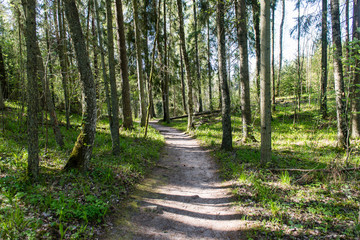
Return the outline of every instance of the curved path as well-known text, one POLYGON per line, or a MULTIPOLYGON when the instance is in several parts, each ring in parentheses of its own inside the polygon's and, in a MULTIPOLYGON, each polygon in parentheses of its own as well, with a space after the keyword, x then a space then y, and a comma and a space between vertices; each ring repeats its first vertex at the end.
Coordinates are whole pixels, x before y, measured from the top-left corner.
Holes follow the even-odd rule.
POLYGON ((241 227, 244 227, 244 222, 240 220, 241 216, 231 205, 232 199, 231 190, 229 184, 223 183, 217 176, 215 163, 207 151, 200 147, 198 142, 180 131, 153 123, 151 125, 163 134, 166 140, 166 145, 157 167, 153 171, 151 175, 140 184, 128 203, 123 207, 119 217, 114 223, 113 227, 108 232, 106 239, 205 239, 243 239, 241 227))

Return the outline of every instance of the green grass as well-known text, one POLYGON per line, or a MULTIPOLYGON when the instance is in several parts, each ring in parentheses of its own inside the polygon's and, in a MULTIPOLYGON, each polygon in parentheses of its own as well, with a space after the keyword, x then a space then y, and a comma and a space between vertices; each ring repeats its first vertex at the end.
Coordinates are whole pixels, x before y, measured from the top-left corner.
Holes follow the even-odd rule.
MULTIPOLYGON (((292 100, 284 98, 281 104, 277 104, 277 110, 272 117, 272 160, 264 166, 260 166, 260 126, 258 113, 254 119, 254 135, 258 142, 242 144, 241 116, 232 115, 233 151, 228 152, 220 150, 222 133, 220 117, 202 118, 195 118, 196 129, 191 133, 194 137, 200 140, 204 147, 212 149, 212 153, 217 159, 221 174, 224 179, 235 181, 233 192, 237 199, 236 204, 246 223, 250 228, 247 237, 255 239, 291 239, 295 238, 324 239, 332 238, 337 239, 358 239, 360 235, 360 172, 340 172, 335 170, 345 167, 356 167, 360 164, 359 140, 351 140, 351 155, 346 161, 346 151, 336 147, 336 118, 333 100, 328 101, 330 117, 325 121, 320 118, 316 105, 302 104, 302 108, 294 125, 292 100), (277 168, 316 169, 334 169, 329 173, 322 172, 270 171, 277 168)), ((169 125, 185 131, 188 119, 173 120, 169 125)))
MULTIPOLYGON (((89 167, 89 171, 85 173, 79 173, 75 171, 67 172, 62 171, 78 135, 81 118, 76 115, 71 115, 71 122, 74 127, 68 130, 61 126, 65 144, 64 149, 60 149, 55 142, 52 129, 48 128, 48 135, 46 139, 46 123, 40 127, 39 141, 41 150, 40 157, 40 177, 37 182, 31 184, 26 175, 27 161, 25 116, 21 116, 19 107, 14 103, 7 103, 8 108, 0 114, 0 239, 86 239, 91 238, 102 231, 105 226, 106 220, 133 188, 135 184, 149 171, 159 157, 160 151, 164 143, 164 139, 158 132, 151 128, 147 139, 143 140, 143 130, 136 122, 134 131, 120 131, 121 155, 116 157, 111 154, 111 138, 107 119, 100 119, 97 124, 97 130, 93 154, 89 167)), ((61 113, 58 118, 64 123, 64 117, 61 113)))

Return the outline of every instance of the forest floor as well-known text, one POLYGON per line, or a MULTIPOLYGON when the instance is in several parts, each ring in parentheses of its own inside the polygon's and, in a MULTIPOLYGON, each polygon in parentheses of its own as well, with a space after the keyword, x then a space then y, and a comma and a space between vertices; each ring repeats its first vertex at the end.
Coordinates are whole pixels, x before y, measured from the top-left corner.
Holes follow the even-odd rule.
POLYGON ((245 227, 245 221, 241 220, 242 216, 238 213, 232 204, 235 200, 231 192, 231 183, 220 181, 215 162, 206 149, 202 148, 197 140, 174 128, 152 124, 157 130, 165 136, 166 144, 159 162, 150 176, 141 183, 125 205, 114 218, 114 224, 108 232, 106 239, 244 239, 244 228, 251 228, 251 222, 245 227))

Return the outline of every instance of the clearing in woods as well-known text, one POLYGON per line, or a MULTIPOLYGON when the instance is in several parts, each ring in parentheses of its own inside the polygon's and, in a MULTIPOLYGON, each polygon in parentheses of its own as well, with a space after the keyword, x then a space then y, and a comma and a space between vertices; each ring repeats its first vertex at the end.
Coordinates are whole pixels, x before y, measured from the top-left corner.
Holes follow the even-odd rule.
POLYGON ((119 208, 119 215, 107 233, 106 239, 243 239, 242 232, 246 228, 244 223, 241 219, 242 215, 238 214, 232 204, 231 184, 221 181, 217 175, 216 165, 206 150, 200 147, 199 143, 184 133, 172 128, 152 123, 153 126, 165 136, 166 144, 162 155, 156 168, 152 171, 151 175, 138 185, 137 189, 123 208, 119 208))

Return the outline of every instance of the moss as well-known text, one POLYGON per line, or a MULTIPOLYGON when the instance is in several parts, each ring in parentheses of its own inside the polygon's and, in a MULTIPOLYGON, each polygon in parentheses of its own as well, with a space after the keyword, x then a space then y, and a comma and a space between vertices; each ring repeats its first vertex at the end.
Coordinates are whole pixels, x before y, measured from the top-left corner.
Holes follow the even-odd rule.
POLYGON ((64 168, 64 170, 77 169, 82 170, 86 170, 86 166, 87 166, 85 155, 87 138, 86 135, 83 130, 80 133, 74 146, 72 152, 68 161, 64 168))

